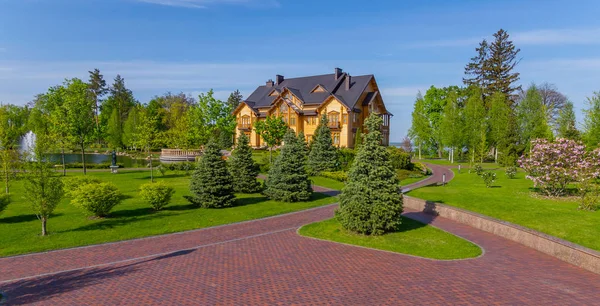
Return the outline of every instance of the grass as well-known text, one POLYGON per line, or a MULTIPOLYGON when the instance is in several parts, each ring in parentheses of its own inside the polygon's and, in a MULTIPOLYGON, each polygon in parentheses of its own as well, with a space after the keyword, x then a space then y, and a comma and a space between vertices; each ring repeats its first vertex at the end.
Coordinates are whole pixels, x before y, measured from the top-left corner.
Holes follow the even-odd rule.
MULTIPOLYGON (((266 217, 334 203, 338 199, 315 192, 310 202, 286 203, 269 200, 260 194, 238 195, 239 205, 235 207, 222 209, 202 209, 191 206, 182 196, 189 194, 189 178, 183 175, 173 174, 162 177, 156 173, 157 180, 162 180, 176 189, 170 205, 160 212, 155 212, 137 196, 140 184, 149 182, 149 171, 122 171, 115 175, 105 172, 87 173, 103 180, 115 183, 127 198, 114 209, 108 218, 92 220, 88 219, 82 211, 69 204, 69 199, 63 199, 48 222, 49 237, 40 237, 41 223, 31 211, 29 205, 23 197, 22 182, 14 182, 12 192, 13 201, 0 218, 0 256, 6 256, 122 240, 208 227, 266 217)), ((68 176, 81 175, 80 173, 68 173, 68 176)))
POLYGON ((332 189, 337 190, 342 190, 345 184, 344 183, 333 179, 317 176, 313 176, 309 178, 313 183, 315 185, 332 189))
POLYGON ((298 232, 302 235, 327 240, 355 245, 434 259, 457 259, 472 258, 481 255, 482 251, 478 246, 468 241, 436 228, 416 221, 408 218, 403 218, 401 228, 398 232, 390 233, 379 236, 368 236, 352 233, 343 229, 340 223, 335 218, 311 224, 302 227, 298 232))
MULTIPOLYGON (((469 168, 470 162, 465 160, 462 161, 456 160, 452 163, 446 158, 442 158, 444 159, 427 159, 417 160, 417 162, 421 162, 433 164, 437 165, 452 166, 458 167, 459 163, 461 166, 461 168, 469 168)), ((499 168, 499 166, 495 163, 489 163, 485 162, 487 163, 480 163, 482 167, 488 169, 492 169, 499 168)))
POLYGON ((482 179, 473 173, 468 173, 464 171, 459 175, 454 168, 455 178, 444 187, 426 187, 410 191, 408 195, 465 209, 510 222, 570 241, 592 249, 600 251, 600 211, 595 212, 583 211, 578 210, 577 199, 550 199, 539 196, 533 189, 533 183, 525 178, 525 173, 519 171, 515 179, 507 179, 504 173, 504 169, 495 170, 498 179, 494 184, 493 188, 486 188, 482 179))

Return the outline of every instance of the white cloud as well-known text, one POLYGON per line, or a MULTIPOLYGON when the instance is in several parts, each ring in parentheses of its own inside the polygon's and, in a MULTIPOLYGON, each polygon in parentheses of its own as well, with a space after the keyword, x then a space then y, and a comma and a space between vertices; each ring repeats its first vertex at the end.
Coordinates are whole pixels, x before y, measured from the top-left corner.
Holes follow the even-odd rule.
MULTIPOLYGON (((569 29, 544 29, 509 33, 511 39, 518 45, 595 45, 600 44, 600 28, 573 28, 569 29)), ((489 40, 493 39, 492 35, 486 35, 486 36, 466 38, 460 38, 448 40, 439 40, 419 41, 403 45, 404 48, 421 48, 444 47, 454 47, 475 46, 485 38, 489 40)))
POLYGON ((272 7, 279 7, 280 5, 278 1, 274 0, 134 0, 140 2, 160 5, 177 7, 190 8, 206 8, 210 5, 222 4, 241 5, 253 6, 262 5, 272 7))

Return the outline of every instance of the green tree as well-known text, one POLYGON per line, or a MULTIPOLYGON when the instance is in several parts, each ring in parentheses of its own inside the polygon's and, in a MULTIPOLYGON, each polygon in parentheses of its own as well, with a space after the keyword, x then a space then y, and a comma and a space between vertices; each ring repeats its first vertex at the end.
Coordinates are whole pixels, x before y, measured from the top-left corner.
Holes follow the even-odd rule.
POLYGON ((270 153, 269 158, 271 164, 272 162, 272 152, 275 146, 280 145, 288 129, 286 124, 281 117, 273 116, 267 116, 265 120, 257 121, 254 125, 255 130, 261 137, 266 143, 270 149, 270 153))
MULTIPOLYGON (((513 43, 509 38, 509 33, 501 29, 494 34, 494 41, 489 44, 484 39, 476 50, 478 55, 472 58, 470 63, 465 68, 465 73, 466 77, 463 80, 466 85, 474 85, 483 89, 484 96, 489 96, 499 91, 509 97, 516 91, 522 87, 514 85, 519 79, 519 73, 513 71, 519 61, 517 57, 520 49, 516 48, 513 43)), ((512 104, 512 100, 507 100, 508 103, 512 104)))
POLYGON ((29 111, 27 107, 21 107, 13 105, 0 105, 0 174, 2 175, 4 182, 6 195, 10 192, 10 179, 17 171, 19 164, 19 155, 17 150, 17 146, 22 136, 26 133, 27 128, 27 118, 29 114, 29 111))
POLYGON ((308 174, 306 170, 305 145, 295 135, 294 131, 289 129, 284 137, 284 144, 279 155, 276 159, 268 174, 265 184, 266 188, 264 192, 270 199, 287 202, 291 202, 306 201, 310 199, 312 193, 312 189, 308 174))
POLYGON ((124 124, 123 129, 123 137, 122 141, 125 146, 132 149, 136 149, 137 139, 138 132, 136 131, 141 123, 139 119, 139 113, 140 105, 136 105, 136 106, 132 108, 129 112, 127 119, 124 124))
POLYGON ((450 148, 449 156, 450 162, 454 163, 454 153, 456 149, 460 149, 464 139, 464 126, 462 110, 459 100, 458 94, 455 92, 451 92, 448 96, 446 105, 444 109, 442 120, 440 125, 443 143, 450 148))
POLYGON ((471 163, 475 162, 476 154, 480 157, 482 162, 485 154, 486 144, 487 125, 486 118, 486 111, 480 90, 476 87, 472 88, 472 89, 464 110, 465 114, 465 139, 469 150, 471 154, 471 163))
POLYGON ((362 128, 360 127, 358 127, 354 137, 355 137, 354 142, 354 149, 358 149, 361 146, 362 142, 363 135, 362 134, 362 128))
POLYGON ((30 123, 33 131, 37 134, 40 129, 47 132, 49 137, 52 139, 53 147, 59 149, 61 153, 61 159, 63 176, 66 176, 66 170, 65 149, 71 146, 74 141, 69 129, 69 121, 66 120, 68 111, 66 104, 67 94, 67 89, 63 84, 49 88, 46 93, 37 97, 34 104, 34 108, 30 119, 30 123))
POLYGON ((234 205, 236 200, 234 193, 233 179, 227 167, 226 161, 224 159, 217 144, 212 141, 207 144, 197 167, 192 176, 190 188, 192 195, 186 198, 193 204, 205 208, 214 208, 229 207, 234 205))
POLYGON ((233 111, 241 102, 243 98, 239 90, 235 90, 235 91, 231 93, 227 101, 228 110, 229 109, 233 111))
POLYGON ((424 100, 421 94, 419 93, 415 102, 414 109, 412 113, 412 122, 411 127, 409 131, 409 137, 418 145, 419 159, 423 158, 422 157, 422 148, 426 143, 430 141, 432 131, 431 130, 430 122, 428 118, 428 115, 425 110, 424 100))
POLYGON ((579 131, 576 126, 576 116, 573 107, 573 102, 567 101, 564 105, 562 109, 559 110, 558 115, 556 122, 557 128, 557 135, 559 138, 563 138, 575 140, 580 140, 581 136, 579 131))
POLYGON ((587 102, 588 108, 584 110, 584 121, 583 125, 584 133, 584 138, 587 148, 591 149, 598 148, 600 144, 600 92, 594 92, 593 96, 587 98, 587 102))
POLYGON ((98 69, 94 69, 93 71, 89 71, 89 81, 88 81, 91 98, 94 102, 94 112, 96 127, 95 132, 99 143, 100 139, 101 133, 99 117, 100 111, 100 106, 102 98, 108 91, 105 80, 104 80, 103 76, 98 69))
POLYGON ((444 131, 441 126, 443 118, 443 114, 450 94, 456 94, 457 99, 463 95, 461 88, 455 86, 451 86, 443 88, 438 88, 431 86, 427 91, 423 99, 423 103, 424 113, 426 114, 429 121, 430 131, 430 135, 432 149, 437 150, 438 154, 438 157, 442 158, 442 152, 444 145, 444 131))
POLYGON ((236 146, 231 155, 229 167, 233 178, 233 184, 235 192, 244 193, 258 193, 261 189, 261 185, 256 178, 259 173, 258 166, 254 161, 252 157, 252 149, 249 145, 249 139, 243 132, 238 137, 236 146))
POLYGON ((140 107, 138 112, 138 116, 139 122, 135 131, 133 134, 133 138, 135 139, 135 145, 145 152, 149 161, 150 170, 151 174, 151 182, 154 182, 153 178, 153 168, 151 148, 158 142, 159 135, 160 133, 157 129, 157 120, 156 116, 146 109, 140 107))
POLYGON ((101 110, 102 112, 102 122, 104 126, 108 126, 109 131, 109 142, 115 148, 123 147, 123 135, 122 137, 124 123, 128 116, 130 110, 136 105, 136 101, 131 90, 127 89, 125 85, 125 80, 119 75, 117 75, 112 86, 110 88, 108 98, 103 101, 101 110))
POLYGON ((220 139, 219 145, 222 149, 231 147, 233 138, 235 134, 236 120, 232 113, 233 109, 231 105, 215 98, 213 90, 211 90, 205 94, 199 94, 198 103, 205 125, 204 129, 208 131, 211 138, 220 139))
POLYGON ((122 145, 122 132, 120 126, 118 110, 114 108, 107 123, 106 140, 109 146, 114 149, 120 148, 122 145))
POLYGON ((512 114, 512 110, 506 102, 506 96, 502 93, 497 92, 491 95, 489 99, 490 109, 488 115, 488 125, 490 130, 489 137, 490 143, 494 148, 495 163, 498 163, 498 151, 507 148, 510 134, 510 122, 512 114))
POLYGON ((36 138, 36 142, 32 152, 30 152, 30 162, 26 163, 25 182, 24 186, 25 192, 25 196, 32 206, 33 211, 41 222, 42 226, 42 236, 47 236, 47 222, 55 208, 60 202, 64 194, 62 181, 57 175, 51 163, 47 162, 45 156, 52 140, 48 133, 39 133, 36 138))
POLYGON ((66 110, 66 126, 70 136, 74 143, 80 148, 81 152, 84 174, 87 174, 85 158, 85 148, 92 138, 95 126, 94 117, 94 102, 90 97, 88 90, 88 85, 79 79, 75 78, 65 82, 65 95, 64 106, 66 110))
POLYGON ((378 235, 391 231, 397 230, 401 223, 401 215, 403 211, 403 202, 396 175, 389 157, 389 152, 381 145, 382 135, 380 128, 383 121, 378 115, 372 113, 365 122, 368 132, 364 137, 364 143, 359 149, 348 175, 348 180, 340 196, 340 205, 335 215, 345 229, 362 234, 378 235))
POLYGON ((323 114, 316 129, 311 146, 310 152, 308 156, 308 167, 310 175, 318 175, 324 171, 332 171, 336 169, 339 163, 337 150, 333 145, 331 134, 331 132, 328 126, 328 120, 326 114, 323 114))
POLYGON ((542 98, 535 85, 531 85, 527 90, 524 99, 520 101, 517 107, 519 134, 521 137, 521 142, 527 151, 529 150, 531 141, 535 139, 542 138, 551 140, 553 136, 547 121, 546 112, 545 108, 542 102, 542 98))

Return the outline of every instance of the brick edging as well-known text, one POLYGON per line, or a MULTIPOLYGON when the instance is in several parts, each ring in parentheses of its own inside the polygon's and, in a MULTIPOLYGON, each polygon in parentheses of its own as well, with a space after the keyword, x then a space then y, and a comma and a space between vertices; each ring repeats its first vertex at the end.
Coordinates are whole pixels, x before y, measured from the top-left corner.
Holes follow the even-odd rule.
POLYGON ((600 252, 546 234, 505 221, 500 220, 466 210, 416 198, 404 195, 404 206, 413 209, 436 216, 440 216, 457 222, 462 223, 516 242, 590 271, 600 274, 600 252))

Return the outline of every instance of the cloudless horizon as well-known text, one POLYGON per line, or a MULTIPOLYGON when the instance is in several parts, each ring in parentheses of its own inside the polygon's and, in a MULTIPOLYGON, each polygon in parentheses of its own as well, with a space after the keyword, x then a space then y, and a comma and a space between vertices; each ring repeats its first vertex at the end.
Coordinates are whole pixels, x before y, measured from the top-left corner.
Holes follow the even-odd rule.
POLYGON ((280 73, 287 78, 332 73, 336 66, 353 75, 374 74, 388 109, 393 113, 390 142, 399 142, 408 133, 415 96, 431 86, 462 85, 464 67, 475 52, 478 43, 502 28, 508 32, 520 52, 520 62, 516 69, 522 75, 519 83, 526 87, 533 82, 553 84, 575 104, 578 122, 582 121, 586 98, 599 90, 600 55, 598 49, 600 42, 600 4, 596 1, 474 1, 412 1, 220 0, 18 0, 0 0, 0 103, 22 105, 67 78, 77 77, 88 80, 88 70, 100 69, 109 85, 119 73, 140 102, 147 103, 152 97, 167 92, 182 92, 194 95, 213 89, 218 98, 225 100, 231 91, 239 89, 245 98, 258 86, 280 73))

